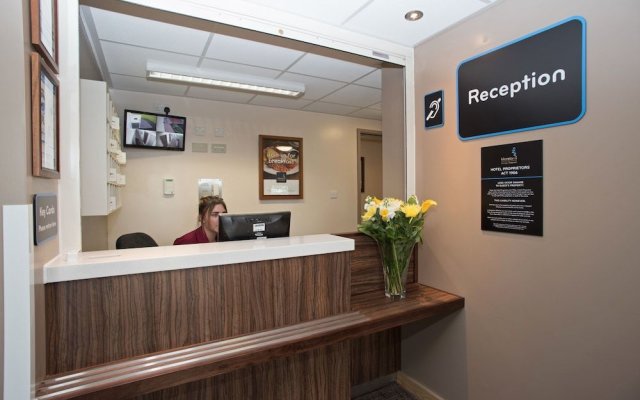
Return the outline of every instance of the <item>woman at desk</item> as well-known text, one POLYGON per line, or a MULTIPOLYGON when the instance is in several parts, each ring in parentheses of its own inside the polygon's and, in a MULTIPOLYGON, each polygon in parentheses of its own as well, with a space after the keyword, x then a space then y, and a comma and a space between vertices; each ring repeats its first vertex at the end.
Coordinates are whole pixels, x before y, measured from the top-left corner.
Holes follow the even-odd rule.
POLYGON ((194 230, 176 239, 173 244, 178 245, 206 243, 218 241, 218 230, 219 222, 218 217, 220 213, 227 213, 227 208, 225 202, 220 196, 205 196, 200 199, 198 208, 199 212, 199 220, 200 226, 194 230))

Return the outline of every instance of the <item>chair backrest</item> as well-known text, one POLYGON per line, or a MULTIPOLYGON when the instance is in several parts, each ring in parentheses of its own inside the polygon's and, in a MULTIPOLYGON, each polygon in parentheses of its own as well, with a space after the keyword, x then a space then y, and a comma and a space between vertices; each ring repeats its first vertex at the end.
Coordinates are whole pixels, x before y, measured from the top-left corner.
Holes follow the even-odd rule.
POLYGON ((154 239, 147 234, 139 232, 121 235, 116 241, 116 249, 136 248, 147 247, 154 247, 158 246, 154 239))

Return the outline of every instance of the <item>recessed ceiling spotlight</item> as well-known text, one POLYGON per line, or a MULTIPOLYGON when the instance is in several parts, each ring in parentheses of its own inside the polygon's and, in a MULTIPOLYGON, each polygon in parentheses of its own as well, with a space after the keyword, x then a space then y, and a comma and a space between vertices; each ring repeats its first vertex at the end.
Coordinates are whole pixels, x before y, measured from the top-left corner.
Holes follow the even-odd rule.
POLYGON ((409 21, 416 21, 422 18, 424 14, 423 13, 422 11, 418 10, 414 10, 407 12, 405 15, 405 19, 409 21))

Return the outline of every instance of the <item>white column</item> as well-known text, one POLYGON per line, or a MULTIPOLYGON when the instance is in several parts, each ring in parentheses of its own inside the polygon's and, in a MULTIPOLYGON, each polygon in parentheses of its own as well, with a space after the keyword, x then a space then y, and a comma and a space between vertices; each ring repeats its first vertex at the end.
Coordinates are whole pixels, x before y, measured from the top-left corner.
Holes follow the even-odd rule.
POLYGON ((35 387, 34 336, 33 328, 34 314, 34 301, 32 279, 33 258, 32 245, 33 241, 31 233, 32 219, 32 205, 12 205, 3 207, 4 306, 4 399, 19 400, 31 399, 35 387))

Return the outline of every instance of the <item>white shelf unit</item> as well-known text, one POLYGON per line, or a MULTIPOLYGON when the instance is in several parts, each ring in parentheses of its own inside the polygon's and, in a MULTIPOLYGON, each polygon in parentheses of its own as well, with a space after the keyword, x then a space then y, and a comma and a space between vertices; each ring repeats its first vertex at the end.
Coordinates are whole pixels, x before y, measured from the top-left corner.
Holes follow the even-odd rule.
POLYGON ((122 206, 121 189, 127 183, 122 168, 126 163, 126 153, 122 152, 120 128, 120 123, 105 82, 81 79, 80 86, 80 125, 81 203, 81 216, 105 216, 122 206))

